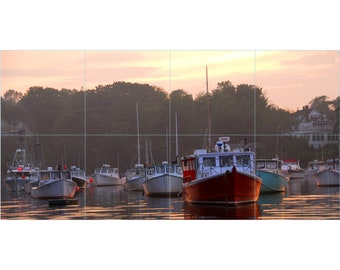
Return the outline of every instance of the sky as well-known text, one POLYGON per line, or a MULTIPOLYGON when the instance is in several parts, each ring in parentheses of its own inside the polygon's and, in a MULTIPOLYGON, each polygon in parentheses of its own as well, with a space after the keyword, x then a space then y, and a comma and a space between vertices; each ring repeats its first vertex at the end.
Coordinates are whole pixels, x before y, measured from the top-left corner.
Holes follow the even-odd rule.
POLYGON ((334 50, 190 50, 2 50, 1 55, 1 94, 10 89, 24 93, 32 86, 52 87, 58 89, 66 88, 79 90, 83 88, 92 89, 99 85, 111 84, 116 81, 123 81, 135 83, 144 83, 157 86, 168 92, 179 89, 183 89, 195 97, 199 94, 206 91, 206 66, 208 70, 208 90, 211 91, 216 88, 218 82, 229 80, 234 86, 241 84, 250 84, 260 86, 270 103, 284 109, 294 111, 301 108, 317 96, 326 95, 332 100, 339 96, 339 51, 334 50))

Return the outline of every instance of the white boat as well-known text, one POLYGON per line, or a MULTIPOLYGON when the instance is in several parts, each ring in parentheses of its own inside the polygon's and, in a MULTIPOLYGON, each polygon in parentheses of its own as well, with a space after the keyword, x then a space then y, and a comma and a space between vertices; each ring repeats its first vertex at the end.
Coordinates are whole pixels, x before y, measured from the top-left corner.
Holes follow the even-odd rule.
POLYGON ((94 176, 94 181, 97 186, 119 185, 124 185, 126 181, 126 177, 121 178, 119 174, 119 169, 117 168, 110 167, 110 165, 108 164, 104 164, 99 168, 95 169, 94 176))
MULTIPOLYGON (((146 168, 145 170, 144 164, 141 164, 140 153, 140 145, 139 126, 138 109, 138 105, 136 102, 137 127, 137 163, 134 168, 130 169, 127 170, 126 175, 126 179, 125 188, 126 190, 135 191, 143 191, 143 182, 145 181, 146 177, 145 178, 146 172, 146 168)), ((147 151, 147 146, 146 148, 146 153, 147 151)))
POLYGON ((305 170, 300 167, 299 160, 293 159, 283 159, 281 163, 281 169, 283 174, 287 176, 289 176, 290 179, 303 178, 304 178, 305 174, 305 170))
POLYGON ((326 168, 322 170, 322 169, 317 172, 314 176, 316 178, 316 182, 317 186, 339 186, 340 184, 340 174, 339 163, 339 159, 331 159, 326 161, 327 166, 326 167, 326 168))
POLYGON ((143 184, 146 178, 146 169, 145 169, 143 164, 135 164, 135 168, 127 170, 126 176, 126 180, 125 187, 127 190, 136 191, 143 191, 143 184))
POLYGON ((305 176, 308 177, 313 176, 319 171, 325 170, 327 165, 325 161, 313 160, 315 161, 312 161, 308 162, 307 167, 305 171, 305 176))
MULTIPOLYGON (((143 184, 144 193, 148 196, 167 196, 176 195, 178 196, 182 194, 183 184, 183 170, 181 165, 178 159, 179 157, 178 150, 177 112, 175 117, 176 123, 176 160, 175 164, 170 165, 167 161, 163 161, 162 164, 147 168, 146 178, 143 184)), ((169 145, 171 145, 170 138, 169 140, 169 145)))
POLYGON ((21 142, 21 147, 16 150, 11 164, 8 166, 6 178, 2 180, 4 185, 8 191, 23 191, 26 184, 37 179, 36 169, 32 167, 31 163, 28 160, 28 156, 25 148, 23 145, 23 138, 20 138, 21 142))
POLYGON ((161 165, 157 165, 153 167, 149 167, 147 170, 146 179, 143 184, 143 188, 146 195, 151 196, 159 196, 176 195, 180 195, 182 191, 183 177, 183 173, 181 165, 170 165, 165 160, 161 165))
POLYGON ((85 174, 85 171, 84 171, 79 168, 75 166, 71 166, 71 168, 70 172, 72 181, 74 181, 80 189, 81 188, 86 188, 88 181, 88 180, 85 174))
POLYGON ((49 170, 40 170, 40 180, 37 187, 31 187, 31 197, 39 199, 48 199, 67 198, 73 198, 77 189, 77 184, 71 180, 70 172, 61 170, 49 170))

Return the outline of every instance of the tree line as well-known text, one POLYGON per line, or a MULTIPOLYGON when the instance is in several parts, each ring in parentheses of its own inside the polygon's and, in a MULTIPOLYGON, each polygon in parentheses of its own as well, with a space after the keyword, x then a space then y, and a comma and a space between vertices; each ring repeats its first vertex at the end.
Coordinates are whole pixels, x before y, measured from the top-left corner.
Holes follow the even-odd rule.
MULTIPOLYGON (((8 90, 1 99, 2 141, 1 162, 3 174, 7 164, 20 144, 18 130, 24 128, 26 147, 32 153, 33 145, 41 144, 46 167, 62 163, 68 166, 74 165, 85 169, 89 175, 95 168, 105 163, 118 167, 123 173, 137 162, 137 118, 136 103, 138 105, 139 130, 141 161, 159 163, 165 160, 169 162, 176 160, 176 138, 178 138, 178 156, 191 154, 194 149, 208 147, 208 115, 210 115, 212 147, 219 136, 231 136, 231 146, 239 146, 246 140, 251 148, 255 151, 258 158, 270 158, 278 154, 283 158, 299 158, 301 163, 305 164, 319 156, 318 150, 309 147, 305 139, 286 136, 292 125, 292 113, 269 103, 268 99, 259 86, 244 84, 235 86, 229 81, 220 82, 210 93, 201 93, 195 98, 183 89, 174 90, 169 94, 159 87, 147 84, 116 82, 106 85, 98 85, 95 89, 85 90, 58 89, 35 86, 30 87, 24 95, 14 90, 8 90)), ((339 117, 339 98, 329 101, 327 97, 321 96, 312 100, 309 105, 317 109, 338 125, 339 117)), ((323 148, 325 157, 334 155, 338 148, 333 145, 323 148)))

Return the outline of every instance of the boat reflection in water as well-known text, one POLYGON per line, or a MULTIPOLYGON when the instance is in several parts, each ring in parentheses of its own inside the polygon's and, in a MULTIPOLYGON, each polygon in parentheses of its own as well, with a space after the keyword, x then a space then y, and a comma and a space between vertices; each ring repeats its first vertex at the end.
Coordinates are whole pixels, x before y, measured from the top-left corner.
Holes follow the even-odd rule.
POLYGON ((183 207, 185 215, 184 216, 185 219, 230 219, 245 220, 258 219, 260 215, 260 208, 257 202, 252 203, 233 205, 220 205, 204 204, 184 203, 183 207))
POLYGON ((261 194, 259 197, 258 202, 260 205, 271 204, 279 205, 282 203, 285 196, 285 193, 283 192, 279 193, 269 193, 261 194))

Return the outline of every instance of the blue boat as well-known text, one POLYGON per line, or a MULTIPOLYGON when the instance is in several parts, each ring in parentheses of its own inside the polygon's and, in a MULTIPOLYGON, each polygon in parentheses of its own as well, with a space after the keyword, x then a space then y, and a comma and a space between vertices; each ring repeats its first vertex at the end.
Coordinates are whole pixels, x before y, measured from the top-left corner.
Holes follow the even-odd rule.
POLYGON ((280 161, 277 157, 272 159, 257 159, 256 162, 256 175, 260 177, 261 177, 262 181, 260 192, 261 193, 284 192, 287 186, 290 178, 281 173, 280 161))

